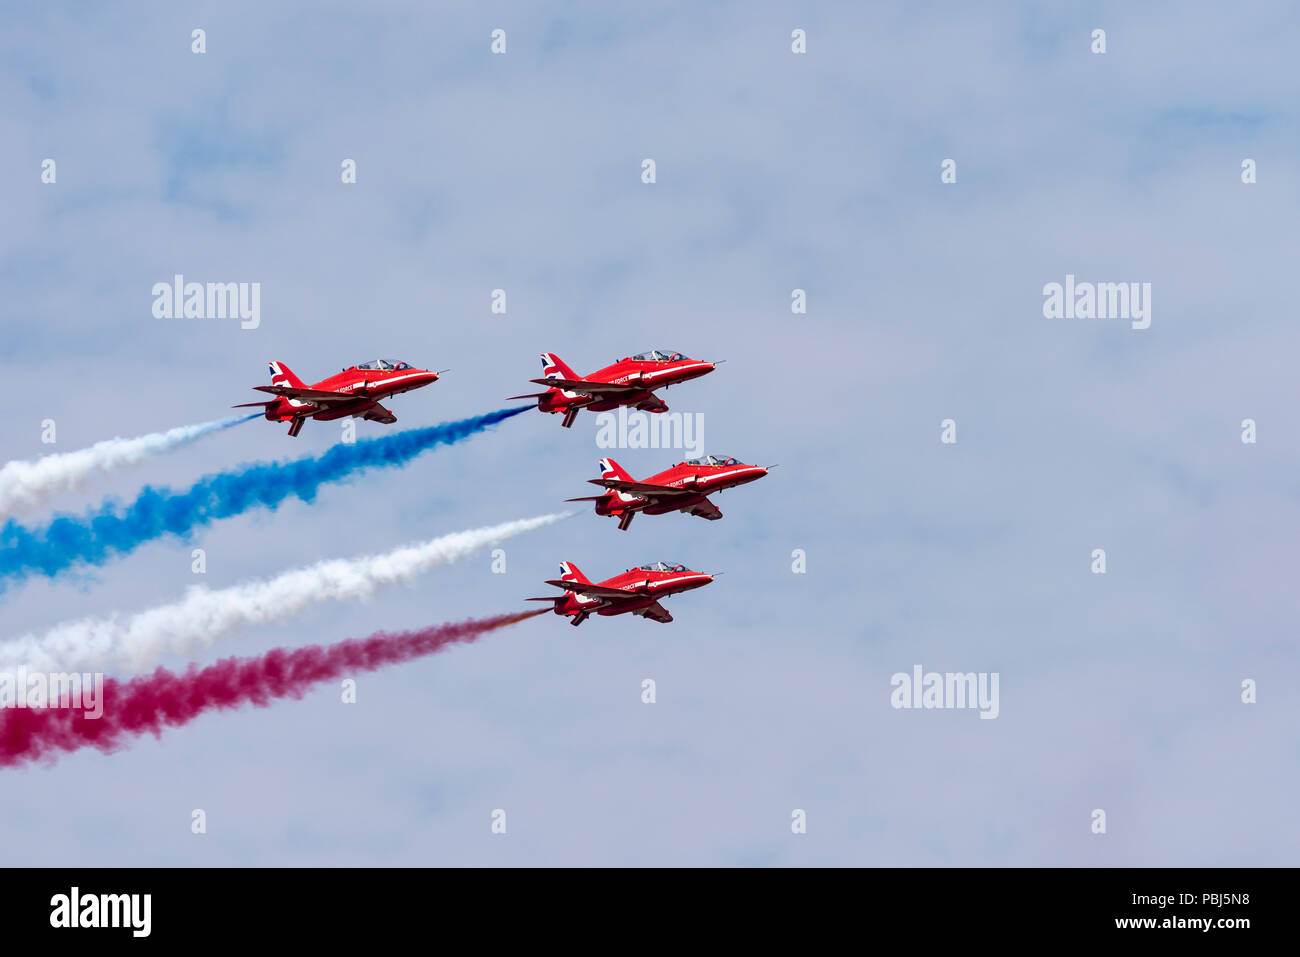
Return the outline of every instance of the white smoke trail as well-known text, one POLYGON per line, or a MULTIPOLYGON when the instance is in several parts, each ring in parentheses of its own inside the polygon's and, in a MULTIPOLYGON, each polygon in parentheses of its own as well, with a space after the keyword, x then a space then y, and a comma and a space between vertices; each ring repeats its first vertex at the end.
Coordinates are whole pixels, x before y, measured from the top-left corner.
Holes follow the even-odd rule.
POLYGON ((0 466, 0 520, 39 506, 58 493, 77 489, 95 472, 108 472, 138 463, 148 457, 174 449, 209 434, 257 417, 253 415, 233 417, 202 424, 183 426, 130 439, 116 438, 99 442, 87 448, 65 453, 56 453, 31 461, 15 460, 0 466))
POLYGON ((0 674, 25 665, 31 671, 140 671, 153 665, 165 652, 186 654, 240 628, 288 618, 319 602, 369 598, 382 587, 411 580, 420 572, 470 556, 488 545, 555 523, 573 513, 563 512, 454 533, 383 554, 325 561, 259 582, 251 582, 220 590, 193 585, 181 601, 128 616, 78 620, 58 625, 42 636, 28 635, 0 644, 0 674))

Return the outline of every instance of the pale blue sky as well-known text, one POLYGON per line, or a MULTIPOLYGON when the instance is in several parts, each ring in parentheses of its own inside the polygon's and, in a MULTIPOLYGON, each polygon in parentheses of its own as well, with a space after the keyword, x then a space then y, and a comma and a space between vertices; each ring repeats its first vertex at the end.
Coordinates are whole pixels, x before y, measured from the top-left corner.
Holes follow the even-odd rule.
MULTIPOLYGON (((387 3, 383 6, 156 2, 117 8, 55 4, 0 13, 0 287, 8 414, 0 428, 5 460, 41 455, 40 421, 57 421, 60 449, 222 416, 281 359, 308 381, 380 354, 452 372, 391 404, 401 429, 488 411, 526 388, 546 350, 583 373, 650 346, 728 360, 715 374, 665 394, 673 410, 703 413, 707 448, 782 467, 765 481, 720 497, 723 521, 641 517, 626 534, 589 514, 508 544, 508 574, 491 575, 488 556, 431 574, 368 605, 333 605, 223 643, 213 655, 330 640, 520 607, 563 558, 600 577, 661 556, 726 574, 713 586, 671 601, 673 625, 611 618, 572 629, 552 615, 435 658, 364 677, 352 708, 332 689, 269 709, 209 717, 110 757, 88 752, 2 776, 0 840, 13 864, 643 864, 1160 865, 1297 863, 1296 527, 1300 525, 1292 280, 1297 256, 1296 12, 1290 4, 998 4, 665 4, 614 13, 605 4, 387 3), (928 669, 1000 672, 1001 716, 891 710, 889 676, 919 663, 928 669), (195 280, 261 282, 262 326, 152 318, 150 288, 178 271, 195 280), (1041 288, 1065 277, 1153 283, 1153 326, 1043 319, 1041 288), (939 444, 939 421, 958 420, 957 446, 939 444), (507 809, 509 835, 489 834, 492 809, 507 809), (1258 705, 1238 702, 1245 677, 1260 681, 1258 705), (1090 834, 1091 809, 1107 809, 1110 833, 1090 834), (1088 573, 1095 547, 1109 552, 1107 576, 1088 573), (790 834, 791 809, 808 811, 808 835, 790 834), (508 291, 508 315, 488 312, 493 288, 508 291), (808 290, 808 315, 789 313, 794 287, 808 290), (490 55, 489 32, 507 30, 508 54, 490 55), (1244 417, 1259 422, 1258 445, 1239 442, 1244 417), (38 182, 43 158, 58 161, 58 184, 38 182), (358 161, 358 184, 338 182, 343 158, 358 161), (208 812, 209 834, 189 833, 194 807, 208 812), (806 56, 788 49, 794 27, 809 31, 806 56), (1258 161, 1259 183, 1239 182, 1244 157, 1258 161), (658 704, 639 702, 644 677, 658 681, 658 704), (1088 52, 1096 27, 1107 29, 1109 53, 1088 52), (207 54, 189 52, 193 28, 207 29, 207 54), (639 182, 644 157, 657 160, 658 183, 639 182), (794 548, 807 550, 808 574, 789 572, 794 548), (955 186, 938 181, 946 157, 959 163, 955 186)), ((585 491, 601 455, 590 416, 572 430, 532 413, 453 451, 201 532, 210 587, 543 511, 585 491)), ((174 600, 192 583, 188 543, 158 542, 107 568, 3 595, 4 635, 174 600)), ((313 422, 296 441, 258 421, 59 501, 67 510, 245 462, 325 449, 338 426, 313 422)), ((614 456, 637 476, 668 466, 670 453, 627 450, 614 456)))

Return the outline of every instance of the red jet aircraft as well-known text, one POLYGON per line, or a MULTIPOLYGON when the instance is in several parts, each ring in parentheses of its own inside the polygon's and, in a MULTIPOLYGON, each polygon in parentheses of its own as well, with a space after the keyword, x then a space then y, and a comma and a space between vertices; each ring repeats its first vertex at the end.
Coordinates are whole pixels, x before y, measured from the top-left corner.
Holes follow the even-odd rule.
POLYGON ((554 354, 541 354, 543 378, 529 381, 551 387, 545 392, 509 397, 515 399, 537 398, 539 410, 548 413, 564 412, 563 427, 571 427, 579 411, 584 408, 597 412, 613 410, 621 406, 632 406, 639 410, 657 413, 667 411, 667 405, 655 395, 653 390, 686 381, 714 371, 716 363, 690 359, 672 350, 654 350, 623 359, 586 377, 578 376, 554 354))
POLYGON ((723 513, 707 498, 709 494, 754 481, 768 474, 769 468, 745 464, 732 457, 707 455, 701 458, 689 459, 639 482, 635 480, 611 458, 601 459, 600 464, 602 478, 588 481, 610 490, 602 495, 570 499, 569 502, 594 501, 597 515, 618 517, 620 529, 626 530, 638 512, 655 515, 678 511, 711 520, 721 519, 723 513))
POLYGON ((291 422, 288 436, 297 436, 307 418, 325 421, 351 416, 388 425, 396 422, 396 415, 379 403, 382 399, 429 385, 439 379, 439 373, 413 368, 407 363, 380 359, 347 367, 339 373, 308 387, 283 363, 269 362, 273 384, 253 388, 277 397, 271 401, 241 404, 233 407, 264 407, 267 420, 291 422))
POLYGON ((660 562, 640 566, 598 583, 592 583, 573 563, 561 562, 562 577, 558 580, 547 580, 547 584, 566 589, 562 595, 526 600, 554 602, 554 613, 573 617, 572 626, 580 625, 592 614, 607 616, 629 613, 663 623, 672 622, 672 616, 659 603, 659 599, 708 584, 714 580, 714 576, 689 570, 684 565, 660 562))

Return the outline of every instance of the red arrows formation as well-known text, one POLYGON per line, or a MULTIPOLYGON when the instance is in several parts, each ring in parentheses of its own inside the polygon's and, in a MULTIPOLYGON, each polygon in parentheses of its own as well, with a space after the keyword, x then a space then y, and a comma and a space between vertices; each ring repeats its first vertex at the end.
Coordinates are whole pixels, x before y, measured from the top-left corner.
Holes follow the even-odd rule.
MULTIPOLYGON (((624 406, 649 413, 664 413, 669 407, 654 391, 709 374, 719 363, 693 359, 671 350, 655 350, 621 359, 587 376, 579 376, 555 354, 541 353, 543 376, 530 381, 547 389, 510 399, 536 399, 539 412, 563 415, 562 426, 571 427, 580 411, 607 412, 624 406)), ((380 402, 388 397, 429 385, 439 380, 439 373, 413 367, 404 362, 381 359, 353 365, 308 387, 283 363, 271 361, 272 385, 255 387, 275 397, 269 401, 243 404, 264 408, 267 420, 289 422, 289 436, 296 436, 307 419, 329 420, 354 417, 392 425, 397 417, 380 402)), ((709 455, 681 462, 638 482, 610 457, 600 461, 601 477, 590 482, 606 490, 601 494, 568 500, 593 502, 596 515, 618 518, 618 527, 626 531, 636 514, 658 515, 676 511, 715 521, 723 515, 708 495, 763 478, 771 468, 744 463, 733 457, 709 455)), ((709 584, 714 578, 677 563, 656 562, 630 569, 601 582, 591 582, 573 563, 563 562, 561 579, 546 582, 564 589, 562 595, 528 600, 553 602, 553 610, 578 626, 591 615, 608 616, 629 613, 661 622, 673 621, 660 602, 662 598, 709 584)))

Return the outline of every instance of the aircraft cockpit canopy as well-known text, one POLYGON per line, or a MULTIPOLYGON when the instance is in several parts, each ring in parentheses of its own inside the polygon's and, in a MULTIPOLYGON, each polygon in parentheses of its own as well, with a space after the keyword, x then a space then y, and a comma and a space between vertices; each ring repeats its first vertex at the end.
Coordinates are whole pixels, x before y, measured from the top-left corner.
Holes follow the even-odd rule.
POLYGON ((740 464, 739 460, 733 457, 723 456, 707 455, 700 458, 686 460, 686 464, 700 466, 727 466, 740 464))
POLYGON ((632 359, 638 361, 658 361, 662 362, 679 361, 687 359, 682 353, 671 350, 651 350, 651 351, 633 356, 632 359))
POLYGON ((358 364, 356 368, 360 370, 387 371, 391 371, 404 370, 412 368, 409 364, 392 360, 380 359, 358 364))
POLYGON ((635 570, 640 570, 664 572, 683 572, 689 570, 686 566, 678 563, 668 563, 660 561, 640 566, 635 570))

